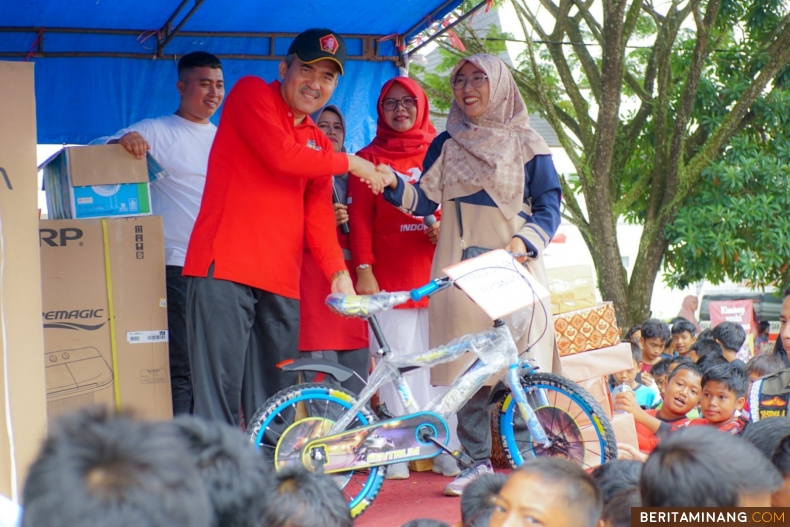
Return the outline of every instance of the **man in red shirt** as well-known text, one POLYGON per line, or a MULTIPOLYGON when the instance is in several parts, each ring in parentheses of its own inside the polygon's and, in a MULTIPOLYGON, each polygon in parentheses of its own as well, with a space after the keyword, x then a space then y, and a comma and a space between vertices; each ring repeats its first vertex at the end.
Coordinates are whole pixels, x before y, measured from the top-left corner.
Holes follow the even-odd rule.
POLYGON ((266 84, 262 79, 250 76, 240 79, 228 95, 210 156, 202 204, 191 237, 184 269, 188 281, 187 304, 187 330, 196 415, 238 425, 240 403, 247 419, 273 394, 295 383, 297 376, 277 370, 276 363, 298 357, 299 303, 299 278, 305 238, 321 269, 330 282, 332 292, 353 293, 352 283, 337 241, 331 195, 332 175, 349 171, 366 182, 375 193, 381 190, 386 169, 352 155, 334 152, 331 143, 308 116, 326 105, 343 73, 346 51, 344 40, 328 29, 309 29, 296 37, 278 71, 282 80, 266 84))

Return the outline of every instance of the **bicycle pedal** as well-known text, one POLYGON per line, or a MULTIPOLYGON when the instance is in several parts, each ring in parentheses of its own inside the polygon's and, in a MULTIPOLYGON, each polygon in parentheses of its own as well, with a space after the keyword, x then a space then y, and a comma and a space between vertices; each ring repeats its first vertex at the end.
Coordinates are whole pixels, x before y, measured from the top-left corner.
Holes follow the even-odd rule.
POLYGON ((315 473, 322 475, 324 474, 324 466, 327 462, 327 457, 326 452, 324 448, 317 448, 312 452, 310 457, 313 468, 315 473))
POLYGON ((381 420, 385 420, 394 419, 395 417, 387 408, 385 403, 381 403, 376 406, 374 410, 377 415, 381 420))
POLYGON ((474 460, 468 455, 461 451, 455 450, 451 454, 454 459, 462 464, 466 468, 473 469, 475 466, 474 460))

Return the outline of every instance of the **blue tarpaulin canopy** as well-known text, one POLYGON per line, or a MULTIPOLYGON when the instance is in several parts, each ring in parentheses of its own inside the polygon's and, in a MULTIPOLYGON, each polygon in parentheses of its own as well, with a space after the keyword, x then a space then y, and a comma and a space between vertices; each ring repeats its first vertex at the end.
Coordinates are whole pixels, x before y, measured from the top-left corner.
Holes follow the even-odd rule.
POLYGON ((14 0, 2 2, 0 13, 0 60, 28 60, 35 63, 39 143, 86 143, 139 120, 171 113, 177 108, 176 61, 181 55, 201 49, 221 57, 227 90, 243 75, 256 75, 270 81, 277 77, 277 66, 295 35, 308 27, 328 27, 345 37, 349 56, 345 73, 332 99, 347 114, 349 147, 356 149, 367 143, 375 132, 375 99, 382 84, 397 73, 399 55, 396 43, 404 43, 461 4, 463 0, 401 0, 392 3, 379 0, 301 0, 68 0, 14 0))

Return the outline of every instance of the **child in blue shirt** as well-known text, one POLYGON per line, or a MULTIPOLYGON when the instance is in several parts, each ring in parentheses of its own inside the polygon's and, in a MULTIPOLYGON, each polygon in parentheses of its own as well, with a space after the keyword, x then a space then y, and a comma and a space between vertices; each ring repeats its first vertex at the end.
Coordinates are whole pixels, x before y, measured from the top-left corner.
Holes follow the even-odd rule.
POLYGON ((633 390, 638 404, 645 409, 650 409, 660 402, 661 398, 657 387, 648 387, 636 381, 636 378, 643 366, 642 359, 642 351, 637 344, 631 342, 631 347, 633 364, 631 369, 625 370, 614 374, 615 386, 625 384, 633 390))

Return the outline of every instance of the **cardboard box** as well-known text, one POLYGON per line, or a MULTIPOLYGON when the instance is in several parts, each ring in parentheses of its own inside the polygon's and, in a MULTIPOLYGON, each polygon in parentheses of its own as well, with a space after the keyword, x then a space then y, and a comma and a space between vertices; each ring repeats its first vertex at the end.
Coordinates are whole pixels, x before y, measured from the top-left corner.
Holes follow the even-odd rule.
POLYGON ((0 62, 0 132, 0 493, 18 503, 29 466, 34 461, 46 432, 46 420, 44 391, 43 336, 39 318, 41 311, 40 259, 37 241, 38 217, 36 173, 36 118, 34 80, 34 64, 22 62, 0 62))
POLYGON ((120 144, 105 145, 65 147, 45 161, 39 168, 44 170, 44 185, 47 197, 49 219, 80 219, 104 217, 124 217, 148 215, 152 214, 149 182, 168 175, 149 154, 145 160, 132 157, 120 144))
POLYGON ((613 418, 610 419, 617 442, 627 444, 638 450, 639 449, 637 432, 636 434, 635 421, 633 415, 626 413, 616 413, 613 418))
POLYGON ((433 458, 431 459, 424 459, 416 460, 408 462, 408 466, 410 471, 415 472, 426 472, 432 470, 433 466, 433 459, 437 458, 433 458))
POLYGON ((551 294, 552 314, 558 314, 596 306, 595 283, 592 268, 586 265, 546 268, 548 286, 551 294))
POLYGON ((626 342, 612 346, 560 358, 563 375, 576 382, 603 377, 632 368, 633 362, 630 343, 626 342))
POLYGON ((577 382, 580 386, 590 393, 599 404, 608 418, 611 419, 613 415, 613 402, 606 377, 598 377, 596 378, 577 382))
POLYGON ((570 355, 617 344, 620 340, 620 330, 617 324, 614 308, 612 302, 606 302, 592 307, 553 316, 558 349, 560 356, 570 355))
POLYGON ((50 417, 84 406, 96 403, 123 409, 131 409, 141 417, 157 419, 170 418, 172 413, 169 369, 164 250, 161 217, 92 220, 58 220, 40 221, 40 233, 45 351, 47 410, 50 417))

